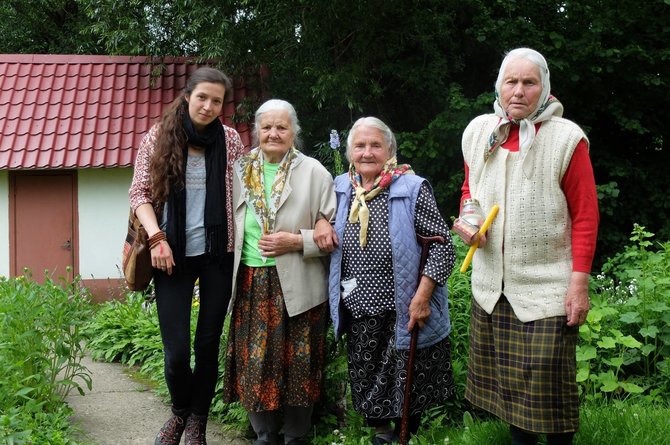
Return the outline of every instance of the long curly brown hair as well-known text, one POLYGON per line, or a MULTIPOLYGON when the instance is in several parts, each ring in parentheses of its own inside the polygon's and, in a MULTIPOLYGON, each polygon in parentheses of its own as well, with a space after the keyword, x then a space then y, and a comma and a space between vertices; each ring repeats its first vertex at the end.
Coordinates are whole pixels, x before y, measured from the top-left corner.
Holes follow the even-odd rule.
POLYGON ((186 144, 187 137, 183 127, 183 114, 188 112, 188 104, 185 97, 190 96, 197 85, 203 82, 222 84, 225 92, 224 103, 232 93, 232 83, 226 75, 217 69, 209 67, 201 67, 192 73, 187 82, 183 92, 170 105, 162 114, 156 144, 151 159, 149 170, 152 187, 152 200, 156 203, 166 203, 171 186, 182 187, 184 183, 184 148, 186 144))

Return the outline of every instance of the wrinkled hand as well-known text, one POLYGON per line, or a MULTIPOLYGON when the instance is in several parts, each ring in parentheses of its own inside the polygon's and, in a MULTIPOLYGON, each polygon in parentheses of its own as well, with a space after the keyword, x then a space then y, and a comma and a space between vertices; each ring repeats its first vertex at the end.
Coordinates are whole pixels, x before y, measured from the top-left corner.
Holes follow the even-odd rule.
POLYGON ((465 221, 459 218, 454 221, 452 229, 466 245, 471 246, 477 242, 478 247, 483 247, 487 244, 486 233, 480 235, 478 229, 474 226, 465 221))
POLYGON ((432 294, 436 284, 434 280, 426 276, 422 276, 419 286, 410 303, 409 310, 409 316, 408 331, 412 331, 415 325, 418 325, 419 329, 422 329, 431 313, 430 304, 432 294))
POLYGON ((163 240, 152 249, 151 250, 151 256, 152 266, 157 269, 167 272, 168 275, 171 275, 172 270, 175 265, 172 251, 167 241, 163 240))
POLYGON ((337 235, 333 227, 326 219, 323 218, 318 220, 315 226, 313 234, 313 238, 319 249, 331 253, 339 243, 337 235))
POLYGON ((486 237, 487 232, 486 232, 482 234, 478 234, 478 248, 482 248, 486 246, 487 242, 487 235, 486 237))
POLYGON ((589 297, 589 274, 582 272, 572 272, 565 301, 565 306, 567 317, 567 326, 579 326, 585 323, 590 308, 589 297))
POLYGON ((262 235, 258 243, 258 247, 262 256, 269 257, 276 257, 287 253, 301 250, 303 246, 301 234, 294 234, 287 232, 278 232, 276 233, 262 235))

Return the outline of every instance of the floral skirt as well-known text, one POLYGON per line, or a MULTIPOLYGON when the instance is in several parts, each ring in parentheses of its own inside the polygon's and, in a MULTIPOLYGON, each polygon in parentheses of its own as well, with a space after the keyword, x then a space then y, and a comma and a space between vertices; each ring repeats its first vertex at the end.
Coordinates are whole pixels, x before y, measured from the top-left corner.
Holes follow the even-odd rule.
POLYGON ((240 401, 246 411, 257 412, 279 409, 283 406, 308 406, 314 403, 321 395, 325 354, 328 307, 325 303, 290 318, 285 308, 284 299, 276 268, 272 267, 253 268, 241 265, 238 277, 237 292, 230 325, 226 355, 223 395, 226 402, 240 401))
MULTIPOLYGON (((395 335, 396 315, 394 311, 386 311, 379 315, 351 318, 347 331, 347 341, 349 376, 353 405, 357 412, 370 419, 386 419, 402 417, 402 413, 409 351, 395 349, 395 335)), ((441 404, 453 396, 455 389, 450 356, 450 341, 448 337, 428 347, 416 350, 413 378, 412 397, 410 405, 410 415, 419 414, 429 407, 441 404)))

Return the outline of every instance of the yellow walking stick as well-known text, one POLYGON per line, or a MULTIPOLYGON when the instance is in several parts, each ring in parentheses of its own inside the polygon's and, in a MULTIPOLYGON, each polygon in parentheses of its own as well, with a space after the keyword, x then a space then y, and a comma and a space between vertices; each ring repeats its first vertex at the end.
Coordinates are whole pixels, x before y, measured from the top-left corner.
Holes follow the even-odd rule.
POLYGON ((488 229, 497 215, 499 207, 496 203, 491 209, 484 222, 478 232, 478 236, 476 240, 472 243, 460 269, 461 274, 462 273, 466 272, 478 247, 479 243, 479 236, 483 235, 488 229))

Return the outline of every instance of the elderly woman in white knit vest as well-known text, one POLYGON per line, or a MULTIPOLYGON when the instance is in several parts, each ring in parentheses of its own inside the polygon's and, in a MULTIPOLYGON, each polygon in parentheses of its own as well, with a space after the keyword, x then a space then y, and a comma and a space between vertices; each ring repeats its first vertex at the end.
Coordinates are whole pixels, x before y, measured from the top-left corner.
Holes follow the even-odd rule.
POLYGON ((496 204, 501 209, 474 256, 471 282, 473 294, 468 375, 465 397, 474 405, 492 413, 509 424, 513 444, 537 444, 538 434, 547 434, 547 444, 570 444, 578 428, 579 412, 575 351, 579 326, 585 322, 589 307, 588 284, 599 222, 596 189, 588 151, 589 143, 585 134, 576 124, 562 117, 563 106, 550 92, 549 71, 544 57, 533 49, 519 48, 509 52, 503 60, 495 86, 494 113, 477 117, 466 127, 462 141, 465 169, 462 199, 478 199, 485 214, 496 204))

